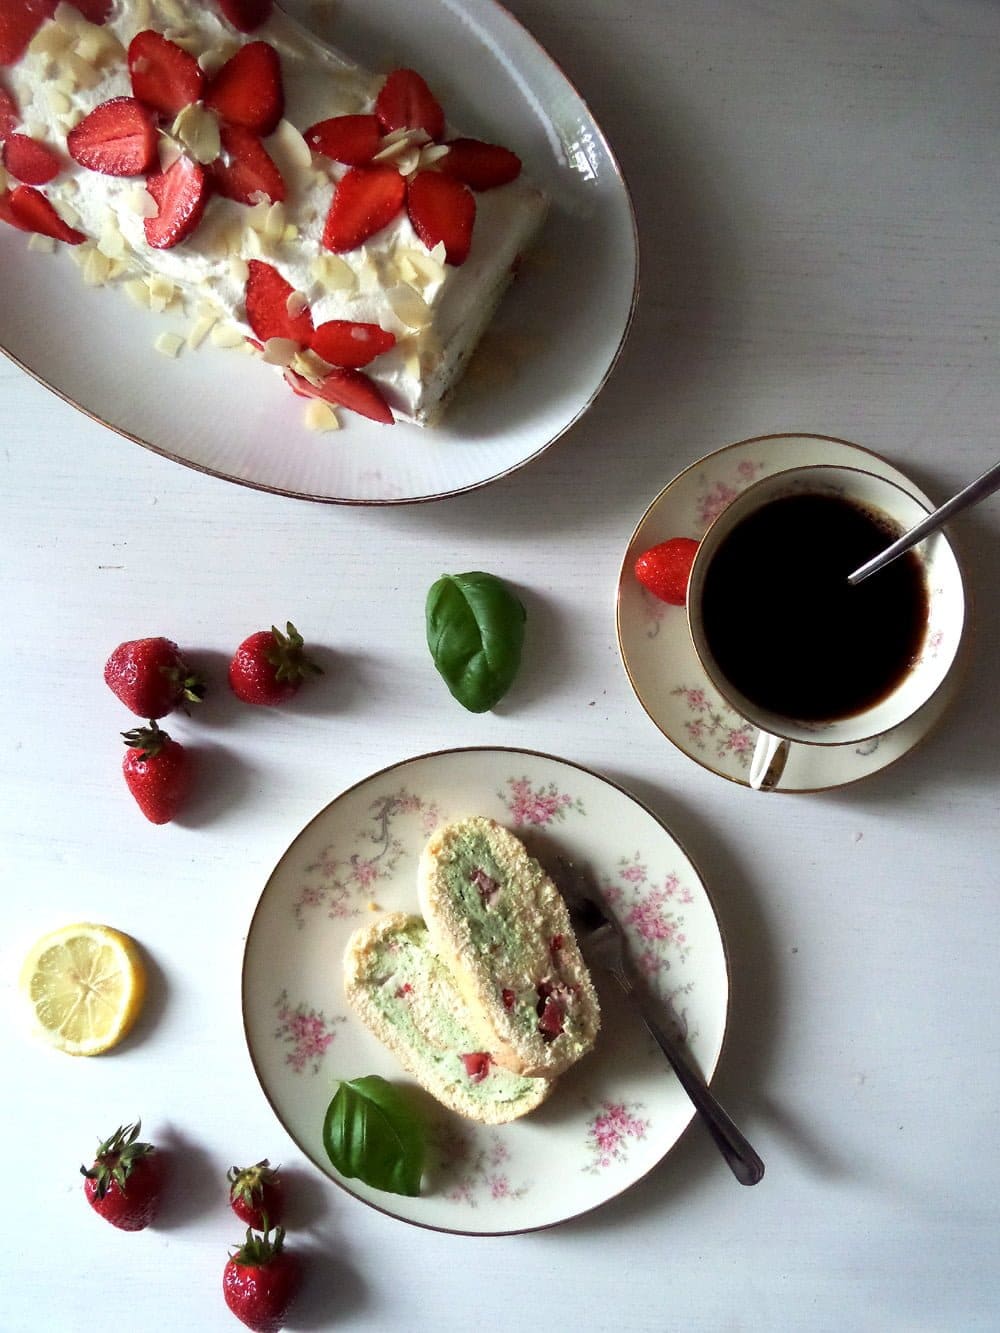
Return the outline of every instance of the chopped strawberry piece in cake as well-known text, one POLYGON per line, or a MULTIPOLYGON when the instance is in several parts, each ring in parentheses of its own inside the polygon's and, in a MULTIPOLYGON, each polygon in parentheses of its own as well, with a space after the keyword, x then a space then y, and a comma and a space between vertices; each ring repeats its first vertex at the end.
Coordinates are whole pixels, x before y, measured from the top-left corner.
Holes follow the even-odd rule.
POLYGON ((489 1054, 485 1052, 462 1054, 461 1059, 467 1074, 472 1082, 477 1083, 482 1082, 489 1073, 492 1062, 489 1054))
POLYGON ((509 1011, 514 1007, 516 997, 513 990, 505 987, 501 991, 501 997, 504 1008, 509 1011))
POLYGON ((333 319, 321 325, 313 333, 311 342, 312 350, 324 360, 335 366, 358 369, 367 365, 378 356, 390 350, 396 343, 395 335, 376 324, 333 319))
POLYGON ((337 406, 341 406, 383 424, 390 425, 394 423, 394 416, 383 394, 376 384, 359 370, 343 368, 331 370, 316 386, 291 369, 285 369, 285 379, 301 396, 319 399, 337 406))
POLYGON ((205 75, 195 59, 190 53, 153 30, 144 30, 136 35, 128 49, 127 58, 133 91, 136 98, 154 111, 172 118, 186 106, 200 100, 204 91, 205 75))
POLYGON ((278 168, 264 147, 259 137, 251 131, 237 125, 221 125, 220 137, 223 153, 210 166, 212 177, 220 195, 251 206, 263 199, 273 203, 286 200, 286 186, 278 168))
POLYGON ((563 1032, 564 1028, 565 1012, 561 1003, 551 996, 543 1001, 539 1019, 538 1029, 544 1040, 549 1041, 553 1040, 563 1032))
POLYGON ((248 324, 263 344, 272 338, 284 338, 297 342, 304 347, 309 345, 313 336, 313 322, 307 305, 297 313, 291 313, 295 290, 272 265, 252 259, 248 265, 248 275, 245 291, 245 298, 248 324))

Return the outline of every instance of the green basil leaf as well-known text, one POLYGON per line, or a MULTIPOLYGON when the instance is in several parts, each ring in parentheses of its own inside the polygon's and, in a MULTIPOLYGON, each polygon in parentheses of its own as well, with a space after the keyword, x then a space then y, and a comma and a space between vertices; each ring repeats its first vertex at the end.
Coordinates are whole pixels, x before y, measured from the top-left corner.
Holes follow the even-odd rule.
POLYGON ((435 664, 453 696, 470 712, 488 711, 503 697, 515 679, 520 663, 526 613, 522 603, 499 578, 487 573, 474 571, 462 574, 442 576, 431 588, 426 599, 426 625, 428 646, 435 664))
POLYGON ((326 1113, 323 1128, 324 1147, 335 1168, 345 1177, 356 1177, 374 1188, 408 1196, 419 1196, 425 1152, 424 1125, 399 1089, 379 1076, 373 1075, 340 1083, 326 1113))

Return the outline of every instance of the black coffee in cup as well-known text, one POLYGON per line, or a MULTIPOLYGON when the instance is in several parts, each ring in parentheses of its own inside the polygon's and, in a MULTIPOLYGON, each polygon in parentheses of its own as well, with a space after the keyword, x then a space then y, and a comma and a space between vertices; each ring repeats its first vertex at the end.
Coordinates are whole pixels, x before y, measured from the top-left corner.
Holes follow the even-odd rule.
POLYGON ((880 702, 898 686, 921 651, 927 628, 928 592, 920 559, 912 550, 856 587, 848 584, 846 576, 901 534, 899 527, 886 518, 834 493, 800 493, 771 500, 740 521, 721 541, 705 573, 701 604, 705 640, 722 674, 754 706, 806 723, 848 718, 880 702))

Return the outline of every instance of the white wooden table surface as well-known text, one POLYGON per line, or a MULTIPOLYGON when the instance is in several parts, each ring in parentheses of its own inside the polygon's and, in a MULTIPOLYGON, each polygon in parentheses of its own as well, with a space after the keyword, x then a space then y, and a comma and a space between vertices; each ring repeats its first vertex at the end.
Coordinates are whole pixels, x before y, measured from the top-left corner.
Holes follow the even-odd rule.
POLYGON ((760 797, 705 772, 665 742, 634 700, 615 647, 614 592, 623 547, 648 502, 681 467, 727 442, 770 431, 812 431, 849 438, 885 454, 941 500, 997 457, 1000 240, 1000 6, 981 0, 516 0, 510 6, 571 76, 615 145, 635 196, 643 248, 642 301, 625 357, 589 415, 535 464, 489 489, 435 505, 363 510, 304 504, 229 485, 165 461, 88 420, 6 361, 0 362, 5 660, 2 700, 2 1120, 7 1170, 0 1262, 0 1327, 6 1333, 237 1328, 217 1289, 227 1248, 239 1232, 211 1202, 220 1170, 266 1154, 294 1173, 313 1263, 293 1329, 975 1330, 998 1327, 1000 823, 997 819, 998 502, 955 523, 974 603, 972 656, 962 694, 934 735, 893 769, 827 795, 760 797), (768 1162, 758 1189, 737 1187, 697 1124, 642 1184, 598 1212, 545 1233, 498 1239, 455 1238, 407 1227, 356 1203, 310 1168, 278 1125, 255 1081, 242 1038, 239 985, 242 943, 262 882, 294 833, 336 793, 377 768, 428 750, 470 743, 539 747, 610 775, 645 800, 682 840, 710 883, 733 958, 732 1025, 715 1086, 768 1162), (227 652, 251 629, 292 618, 322 650, 329 672, 308 702, 247 716, 223 709, 203 731, 209 780, 189 820, 157 830, 131 809, 117 773, 121 711, 100 678, 105 655, 121 639, 160 631, 202 650, 219 678, 227 652), (108 920, 142 939, 156 963, 155 1003, 145 1038, 114 1058, 74 1062, 30 1042, 15 1021, 15 980, 22 953, 42 930, 76 919, 108 920), (441 571, 486 567, 522 589, 532 617, 524 673, 495 714, 468 716, 444 693, 423 645, 423 594, 441 571), (164 1223, 141 1238, 111 1232, 83 1204, 77 1168, 100 1134, 140 1112, 151 1137, 188 1149, 164 1223))

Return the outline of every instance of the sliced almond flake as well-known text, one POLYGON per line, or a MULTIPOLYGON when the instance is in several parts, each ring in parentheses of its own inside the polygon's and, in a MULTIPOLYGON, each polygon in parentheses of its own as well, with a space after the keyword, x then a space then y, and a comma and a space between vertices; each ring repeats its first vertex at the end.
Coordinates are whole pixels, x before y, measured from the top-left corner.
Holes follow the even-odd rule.
POLYGON ((88 261, 90 253, 96 248, 91 243, 87 242, 75 246, 67 247, 71 260, 82 270, 88 261))
POLYGON ((184 338, 175 333, 164 331, 159 334, 154 342, 154 348, 164 356, 175 359, 184 345, 184 338))
POLYGON ((28 249, 32 251, 43 253, 53 253, 56 245, 54 238, 37 233, 32 233, 28 239, 28 249))
POLYGON ((46 99, 49 109, 53 116, 60 117, 69 114, 72 110, 72 104, 68 96, 54 85, 49 85, 46 90, 46 99))
POLYGON ((413 174, 419 168, 421 152, 417 147, 411 147, 398 156, 395 164, 400 174, 407 177, 413 174))
POLYGON ((334 254, 326 254, 315 257, 310 265, 310 275, 327 291, 345 292, 353 289, 357 281, 356 275, 352 267, 344 260, 334 254))
POLYGON ((263 231, 266 225, 270 204, 265 195, 250 207, 244 215, 248 227, 257 232, 263 231))
POLYGON ((419 379, 421 371, 419 340, 416 336, 408 335, 398 340, 396 345, 402 354, 405 372, 409 376, 414 379, 419 379))
POLYGON ((244 345, 244 335, 234 326, 218 323, 212 328, 209 338, 212 344, 221 348, 233 348, 244 345))
POLYGON ((41 57, 48 56, 56 56, 66 51, 72 39, 70 32, 60 22, 54 21, 41 26, 29 43, 26 49, 26 55, 41 57))
POLYGON ((109 266, 109 278, 116 280, 134 272, 129 262, 123 258, 112 259, 109 266))
MULTIPOLYGON (((415 285, 426 288, 442 284, 446 276, 446 271, 443 263, 438 262, 431 252, 412 250, 406 252, 406 257, 415 270, 418 276, 418 281, 415 285)), ((427 292, 421 292, 426 297, 427 292)))
POLYGON ((430 251, 431 256, 443 269, 446 261, 446 248, 443 241, 439 241, 430 251))
POLYGON ((196 55, 197 62, 204 73, 210 76, 216 73, 228 60, 234 48, 219 46, 204 51, 196 55))
POLYGON ((311 349, 300 349, 290 362, 290 367, 314 385, 320 384, 332 368, 331 364, 320 357, 311 349))
POLYGON ((160 19, 169 25, 184 26, 186 17, 183 9, 177 0, 159 0, 160 19))
POLYGON ((234 280, 242 285, 246 283, 249 275, 249 267, 245 260, 237 256, 233 256, 229 262, 229 271, 234 280))
POLYGON ((103 286, 109 276, 110 265, 108 259, 95 247, 91 247, 82 271, 83 280, 86 285, 94 287, 103 286))
POLYGON ((180 29, 166 29, 164 35, 175 44, 197 58, 202 46, 202 40, 201 35, 186 28, 180 29))
POLYGON ((217 322, 217 315, 202 315, 195 321, 190 330, 186 339, 188 347, 194 350, 200 347, 217 322))
POLYGON ((77 85, 76 80, 71 70, 66 71, 61 71, 57 78, 54 80, 52 85, 54 89, 67 95, 73 94, 77 89, 77 85))
POLYGON ((386 291, 386 297, 393 311, 404 325, 412 329, 420 329, 428 327, 433 319, 433 312, 429 306, 412 286, 402 282, 386 291))
POLYGON ((291 243, 298 239, 299 235, 299 228, 294 224, 290 223, 285 226, 281 239, 283 243, 291 243))
POLYGON ((67 133, 78 125, 84 118, 86 114, 82 107, 73 107, 68 113, 59 118, 62 126, 67 133))
POLYGON ((144 185, 137 185, 124 196, 124 202, 128 210, 143 218, 157 216, 158 209, 155 201, 144 185))
POLYGON ((278 125, 271 143, 276 150, 283 153, 290 165, 308 171, 312 165, 312 154, 309 146, 300 131, 287 119, 282 119, 278 125))
POLYGON ((98 68, 91 62, 85 60, 71 50, 66 57, 67 68, 71 71, 73 77, 78 87, 82 89, 92 89, 100 82, 101 74, 98 68))
POLYGON ((128 280, 124 284, 124 290, 135 305, 145 309, 150 309, 150 295, 149 290, 144 280, 137 278, 128 280))
POLYGON ((56 201, 55 207, 60 216, 68 225, 75 228, 81 220, 78 212, 71 204, 64 200, 56 201))
POLYGON ((292 339, 274 337, 265 341, 262 357, 265 363, 284 367, 289 365, 300 350, 300 344, 292 339))
POLYGON ((79 57, 88 63, 98 68, 111 63, 124 60, 125 52, 121 44, 109 28, 86 22, 77 31, 74 43, 74 48, 79 57))
POLYGON ((420 167, 430 167, 439 161, 449 153, 450 149, 447 144, 432 144, 426 146, 421 150, 420 157, 420 167))
POLYGON ((181 157, 181 145, 168 135, 162 133, 158 143, 158 152, 160 171, 165 172, 181 157))
POLYGON ((289 295, 286 301, 286 310, 290 318, 295 319, 308 307, 308 300, 305 294, 300 291, 293 290, 289 295))
POLYGON ((269 241, 279 241, 283 239, 286 222, 286 213, 284 204, 280 202, 274 202, 269 207, 264 226, 263 233, 269 241))
POLYGON ((333 408, 330 404, 318 399, 312 399, 306 406, 304 414, 304 422, 307 429, 312 432, 321 433, 340 430, 340 422, 333 408))
POLYGON ((265 252, 261 240, 260 232, 252 228, 247 230, 243 239, 242 246, 250 257, 259 259, 264 256, 265 252))
POLYGON ((218 119, 212 111, 198 103, 193 103, 184 107, 175 118, 171 132, 187 149, 190 155, 198 162, 203 165, 213 162, 220 154, 222 146, 218 119))
POLYGON ((122 259, 126 251, 125 239, 112 215, 107 218, 98 241, 98 248, 104 256, 110 260, 122 259))

